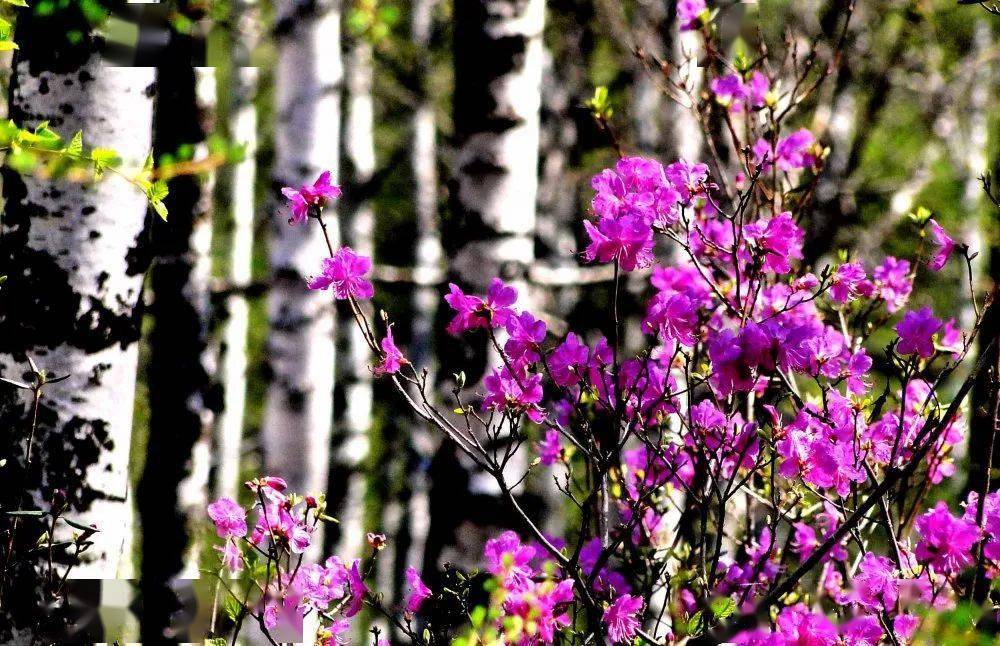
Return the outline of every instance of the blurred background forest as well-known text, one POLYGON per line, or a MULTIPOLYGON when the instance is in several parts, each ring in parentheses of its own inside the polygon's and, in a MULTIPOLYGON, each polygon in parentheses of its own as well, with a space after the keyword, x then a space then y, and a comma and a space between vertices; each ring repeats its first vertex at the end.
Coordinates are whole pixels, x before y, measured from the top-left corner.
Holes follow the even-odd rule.
MULTIPOLYGON (((341 241, 375 258, 373 311, 385 310, 396 323, 393 334, 415 364, 435 370, 445 396, 459 371, 474 385, 485 370, 486 352, 447 337, 441 299, 451 279, 480 291, 495 273, 522 282, 552 330, 606 328, 612 276, 604 269, 583 266, 581 221, 589 209, 590 178, 624 152, 669 160, 707 158, 706 137, 721 136, 677 102, 667 80, 696 48, 676 26, 676 4, 665 0, 497 0, 495 9, 515 37, 482 38, 483 3, 471 0, 273 0, 198 0, 106 7, 95 0, 36 0, 18 12, 15 36, 26 60, 103 35, 103 54, 118 65, 159 68, 151 137, 157 163, 170 183, 167 221, 145 215, 150 270, 145 273, 138 374, 127 466, 129 496, 95 521, 121 524, 127 534, 116 572, 135 579, 142 603, 104 618, 154 640, 188 636, 181 580, 198 578, 198 552, 210 554, 212 530, 204 523, 204 504, 222 494, 248 496, 239 484, 260 473, 284 476, 294 490, 327 491, 328 513, 342 522, 326 526, 324 544, 337 554, 361 553, 366 531, 386 533, 388 544, 377 577, 384 593, 401 595, 404 567, 414 565, 434 588, 442 563, 472 564, 487 530, 511 524, 495 492, 453 449, 398 407, 388 384, 372 378, 368 350, 327 294, 307 292, 301 281, 320 267, 316 235, 290 229, 279 188, 313 181, 323 169, 332 169, 345 192, 334 208, 341 241), (476 136, 513 117, 525 129, 497 161, 511 182, 490 194, 467 187, 490 174, 468 162, 476 136), (513 73, 527 79, 510 91, 513 114, 498 114, 489 104, 490 82, 513 73), (590 103, 598 88, 607 88, 611 132, 595 119, 590 103)), ((974 282, 987 292, 1000 274, 1000 224, 980 185, 984 173, 1000 171, 1000 16, 950 0, 858 1, 839 52, 813 43, 836 42, 850 0, 761 1, 716 3, 718 28, 730 59, 765 51, 777 74, 792 52, 818 52, 817 67, 829 73, 796 113, 793 125, 809 128, 830 152, 807 229, 806 262, 820 268, 847 252, 871 265, 884 255, 912 256, 909 214, 922 206, 980 257, 974 282)), ((911 300, 969 327, 974 317, 962 263, 951 263, 930 282, 918 282, 911 300)), ((541 474, 525 487, 527 506, 555 533, 564 521, 541 474)), ((942 496, 956 501, 976 472, 984 441, 973 428, 971 443, 942 496)), ((985 424, 985 383, 970 408, 972 424, 985 424)), ((647 280, 639 276, 628 284, 637 317, 647 280)), ((706 87, 696 87, 695 100, 711 103, 706 87)), ((114 400, 125 407, 131 394, 119 391, 114 400)), ((994 319, 983 336, 998 334, 994 319)))

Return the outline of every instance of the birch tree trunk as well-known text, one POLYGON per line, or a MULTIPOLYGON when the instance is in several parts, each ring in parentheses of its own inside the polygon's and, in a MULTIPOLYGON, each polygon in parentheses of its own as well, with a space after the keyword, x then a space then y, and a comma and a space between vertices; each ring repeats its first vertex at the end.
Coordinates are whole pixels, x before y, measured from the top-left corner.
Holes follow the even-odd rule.
MULTIPOLYGON (((90 548, 69 575, 75 578, 113 578, 128 571, 129 555, 122 550, 133 527, 127 474, 136 377, 139 324, 137 305, 148 260, 141 240, 147 205, 143 194, 123 178, 113 174, 93 185, 19 175, 4 168, 3 185, 6 202, 0 243, 1 273, 7 275, 0 308, 0 373, 7 378, 25 380, 29 355, 52 376, 69 377, 46 388, 41 399, 30 468, 20 472, 26 487, 14 487, 11 497, 34 491, 34 501, 17 501, 49 510, 54 490, 64 490, 68 500, 67 516, 100 527, 90 548)), ((22 47, 15 62, 10 98, 10 117, 28 128, 44 121, 68 138, 82 128, 90 145, 114 148, 129 168, 140 168, 150 148, 155 71, 151 68, 113 68, 100 61, 88 22, 73 9, 42 18, 31 12, 20 14, 17 38, 22 47), (55 37, 75 30, 83 36, 72 45, 55 37)), ((29 394, 4 386, 0 392, 0 425, 10 433, 3 451, 9 467, 25 468, 23 449, 31 426, 29 394)), ((15 603, 33 601, 33 595, 25 593, 15 603)))
MULTIPOLYGON (((346 352, 341 365, 344 410, 335 433, 333 462, 331 466, 331 485, 327 500, 338 503, 330 511, 339 521, 337 546, 334 553, 346 559, 360 556, 364 545, 364 529, 366 476, 362 469, 369 454, 373 397, 370 349, 352 315, 346 313, 341 323, 346 352)), ((344 150, 351 167, 351 183, 360 189, 358 193, 366 194, 365 185, 375 173, 374 108, 372 91, 373 75, 373 46, 365 36, 354 36, 346 58, 345 84, 347 95, 344 150)), ((373 240, 374 214, 370 200, 362 198, 350 203, 344 219, 344 241, 358 253, 370 257, 374 256, 373 240)), ((370 320, 373 312, 369 302, 361 305, 370 320)))
MULTIPOLYGON (((163 639, 168 628, 174 596, 169 587, 176 577, 198 578, 197 529, 203 523, 207 494, 213 414, 210 401, 214 360, 208 346, 209 284, 211 271, 212 199, 213 173, 204 175, 181 175, 169 180, 170 193, 165 202, 170 212, 169 220, 152 219, 151 232, 155 256, 150 281, 152 300, 148 311, 154 323, 149 338, 150 355, 147 370, 150 415, 147 458, 138 490, 142 538, 143 639, 163 639)), ((205 139, 214 126, 215 69, 190 66, 191 37, 173 33, 166 64, 159 68, 154 150, 157 156, 176 154, 180 145, 192 146, 194 160, 207 154, 205 139)))
MULTIPOLYGON (((527 273, 534 259, 538 173, 539 117, 544 53, 542 39, 545 11, 544 0, 481 0, 455 3, 454 12, 454 49, 455 87, 453 105, 456 147, 455 171, 450 235, 445 236, 454 275, 465 285, 482 292, 495 275, 518 287, 522 306, 527 303, 527 273)), ((427 567, 437 563, 443 541, 459 545, 447 558, 460 564, 479 548, 484 536, 471 532, 467 522, 483 527, 504 526, 496 483, 491 476, 474 470, 468 477, 473 509, 463 512, 452 509, 434 532, 427 567), (455 517, 473 511, 479 518, 455 517), (459 524, 449 529, 444 523, 459 524)), ((433 494, 448 496, 451 501, 432 502, 432 523, 440 522, 435 511, 454 504, 456 481, 437 482, 435 476, 433 494)), ((449 479, 456 477, 453 447, 444 445, 438 464, 449 479)), ((496 356, 487 360, 487 367, 501 363, 496 356)), ((512 470, 527 466, 510 464, 512 470)))
MULTIPOLYGON (((228 130, 230 139, 244 147, 244 158, 232 167, 229 178, 230 220, 232 226, 229 255, 229 284, 234 287, 247 286, 252 278, 252 265, 255 207, 254 203, 256 182, 257 116, 254 100, 257 94, 258 76, 257 68, 249 66, 251 53, 255 47, 257 11, 253 0, 237 0, 231 4, 234 29, 230 48, 233 66, 230 103, 228 107, 228 130)), ((245 295, 237 289, 225 301, 226 317, 222 333, 222 351, 220 359, 220 377, 223 393, 223 407, 218 418, 216 430, 217 463, 216 490, 218 494, 235 498, 240 476, 243 428, 246 405, 247 342, 249 326, 249 305, 245 295)))
MULTIPOLYGON (((270 246, 272 284, 268 300, 269 329, 268 350, 270 376, 262 434, 265 467, 268 473, 286 478, 292 491, 321 493, 327 488, 333 411, 335 309, 329 292, 307 290, 306 277, 319 271, 322 258, 328 253, 320 228, 311 222, 306 226, 290 226, 283 215, 274 216, 270 246)), ((330 170, 335 179, 339 171, 340 98, 343 69, 340 48, 340 2, 322 2, 306 7, 291 0, 281 0, 277 5, 278 48, 275 93, 277 108, 275 135, 275 187, 313 182, 323 170, 330 170)), ((337 222, 332 208, 323 213, 337 244, 337 222)), ((317 554, 323 540, 317 533, 313 538, 312 553, 317 554)))
MULTIPOLYGON (((418 64, 418 78, 424 82, 412 120, 412 144, 410 162, 414 185, 414 199, 417 236, 415 252, 416 272, 420 279, 414 291, 412 305, 413 311, 410 351, 412 364, 428 369, 428 384, 436 383, 436 368, 434 352, 435 324, 439 298, 438 289, 427 284, 441 272, 443 259, 438 212, 437 129, 433 97, 426 81, 430 68, 429 56, 425 53, 418 64)), ((415 420, 409 436, 410 464, 407 469, 409 494, 406 515, 406 551, 396 556, 403 559, 404 567, 409 566, 422 573, 424 569, 424 556, 430 523, 430 510, 428 468, 432 457, 440 443, 435 433, 421 420, 415 420)), ((430 48, 437 0, 414 0, 411 6, 411 39, 416 52, 427 52, 430 48)))

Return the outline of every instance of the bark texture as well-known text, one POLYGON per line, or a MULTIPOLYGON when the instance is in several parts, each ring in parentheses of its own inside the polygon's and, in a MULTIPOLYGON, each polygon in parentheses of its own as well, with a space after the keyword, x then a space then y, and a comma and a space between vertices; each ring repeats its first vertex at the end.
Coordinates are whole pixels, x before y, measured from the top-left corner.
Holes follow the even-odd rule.
MULTIPOLYGON (((13 486, 10 497, 31 496, 13 502, 26 508, 49 508, 54 490, 64 490, 70 507, 67 516, 101 528, 71 578, 115 578, 130 561, 123 548, 132 529, 127 472, 136 377, 140 290, 148 260, 141 235, 146 214, 145 196, 122 178, 112 174, 94 185, 22 175, 3 169, 5 208, 0 239, 0 273, 8 276, 0 300, 0 373, 7 378, 25 381, 28 355, 51 375, 69 378, 46 388, 41 401, 30 466, 25 464, 24 446, 31 426, 28 393, 4 385, 0 391, 0 425, 9 431, 3 449, 13 486)), ((96 43, 83 16, 72 9, 42 19, 27 11, 19 19, 17 38, 22 47, 15 63, 10 96, 10 117, 28 128, 44 121, 67 138, 82 128, 90 145, 114 148, 131 168, 140 167, 150 148, 155 71, 151 68, 116 68, 105 65, 96 54, 96 43), (73 29, 84 35, 72 45, 56 36, 73 29)), ((33 603, 32 594, 18 594, 15 603, 33 603)))
MULTIPOLYGON (((169 629, 171 610, 179 604, 169 586, 176 577, 198 578, 197 531, 203 522, 207 497, 213 413, 218 407, 213 390, 214 356, 208 345, 212 218, 212 173, 201 175, 182 175, 170 179, 166 204, 170 213, 167 221, 152 218, 151 233, 155 256, 150 281, 152 300, 148 310, 153 322, 149 338, 150 351, 147 372, 150 417, 146 461, 138 491, 142 536, 143 639, 164 639, 169 629)), ((206 157, 205 139, 214 126, 215 92, 215 69, 191 67, 191 37, 173 34, 167 63, 158 69, 159 78, 154 145, 156 156, 176 155, 181 146, 190 146, 194 160, 206 157)))
MULTIPOLYGON (((331 293, 307 290, 306 277, 319 271, 322 258, 328 253, 320 228, 313 222, 300 226, 290 226, 282 215, 274 216, 270 242, 272 284, 268 299, 269 333, 268 339, 269 383, 262 433, 265 470, 287 479, 292 491, 319 492, 326 491, 333 415, 334 349, 335 312, 331 293)), ((278 47, 276 77, 275 188, 311 183, 325 170, 330 170, 335 180, 339 172, 340 100, 343 69, 340 48, 340 2, 320 2, 308 5, 282 0, 277 6, 278 47)), ((324 215, 337 244, 336 225, 333 209, 327 209, 324 215)), ((323 542, 316 534, 312 543, 317 549, 323 542)))

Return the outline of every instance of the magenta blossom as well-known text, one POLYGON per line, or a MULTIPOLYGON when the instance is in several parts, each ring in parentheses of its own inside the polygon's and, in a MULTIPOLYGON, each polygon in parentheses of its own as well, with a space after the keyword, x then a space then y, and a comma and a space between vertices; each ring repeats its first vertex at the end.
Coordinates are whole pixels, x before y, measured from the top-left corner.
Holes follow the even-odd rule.
POLYGON ((232 573, 240 572, 244 569, 244 565, 241 552, 239 546, 233 541, 227 540, 222 548, 217 546, 213 549, 220 551, 223 565, 232 573))
POLYGON ((545 415, 539 404, 542 400, 543 392, 540 373, 522 376, 513 374, 505 367, 497 369, 483 380, 487 393, 482 403, 483 410, 496 410, 509 412, 515 415, 524 414, 535 423, 541 423, 544 419, 545 415))
POLYGON ((479 328, 503 327, 516 312, 512 307, 518 298, 516 288, 505 284, 500 278, 493 278, 485 298, 466 294, 455 284, 449 284, 450 293, 444 297, 446 303, 457 313, 445 329, 456 337, 466 331, 479 328))
POLYGON ((363 299, 369 299, 373 297, 375 291, 372 285, 364 276, 371 270, 372 264, 371 259, 357 254, 349 247, 341 247, 332 258, 324 258, 322 268, 322 273, 308 281, 308 287, 315 290, 320 289, 327 289, 332 286, 334 290, 335 298, 339 300, 346 300, 350 298, 363 299))
POLYGON ((410 591, 406 601, 406 608, 407 612, 412 613, 418 612, 423 603, 431 594, 431 590, 425 585, 416 569, 412 567, 407 567, 405 573, 407 585, 410 591))
POLYGON ((379 376, 387 374, 394 374, 398 372, 402 366, 410 363, 403 355, 395 344, 392 334, 391 325, 386 329, 386 337, 382 339, 380 344, 383 354, 381 361, 374 369, 374 373, 379 376))
POLYGON ((544 439, 536 444, 541 464, 548 466, 552 465, 561 460, 563 450, 560 442, 559 431, 552 429, 546 431, 544 439))
POLYGON ((858 262, 841 264, 834 274, 831 282, 830 291, 831 299, 840 304, 844 304, 854 299, 859 294, 859 288, 866 279, 866 274, 863 265, 858 262))
POLYGON ((589 349, 575 333, 570 332, 564 341, 554 350, 549 358, 548 363, 553 380, 557 385, 565 387, 573 386, 579 382, 587 368, 590 353, 589 349))
POLYGON ((245 536, 248 529, 245 509, 229 497, 223 497, 208 506, 208 514, 215 525, 218 536, 222 538, 240 538, 245 536))
POLYGON ((914 312, 907 312, 899 323, 895 327, 900 339, 896 350, 901 354, 916 354, 923 358, 930 358, 934 353, 933 335, 941 328, 942 322, 933 316, 931 308, 926 306, 914 312))
POLYGON ((331 184, 331 171, 324 171, 312 185, 303 185, 297 190, 290 187, 285 187, 281 189, 282 194, 288 199, 291 212, 289 223, 300 224, 306 221, 311 207, 322 208, 330 201, 337 198, 341 195, 341 190, 338 186, 331 184))
POLYGON ((921 536, 914 553, 919 562, 929 564, 938 572, 944 574, 955 574, 973 563, 975 553, 972 547, 980 540, 980 530, 973 521, 951 515, 945 502, 940 500, 932 510, 921 515, 916 522, 916 530, 921 536))
POLYGON ((347 580, 351 596, 350 602, 344 610, 345 617, 352 617, 360 611, 363 605, 364 598, 368 591, 367 587, 360 571, 360 559, 356 559, 349 571, 347 580))
POLYGON ((764 269, 780 274, 791 272, 790 260, 803 258, 802 249, 804 238, 804 231, 797 225, 789 212, 783 212, 769 219, 753 223, 745 226, 745 234, 748 239, 754 241, 763 251, 765 255, 763 263, 764 269))
POLYGON ((940 271, 947 261, 955 246, 954 241, 946 232, 934 219, 930 219, 929 222, 932 236, 937 247, 935 254, 928 263, 928 267, 933 271, 940 271))
POLYGON ((706 5, 705 0, 679 0, 676 8, 679 27, 681 31, 689 31, 697 29, 700 21, 700 16, 706 9, 706 5))
POLYGON ((510 317, 506 325, 509 338, 504 347, 506 354, 517 366, 537 362, 541 356, 541 345, 546 336, 546 324, 529 312, 523 312, 519 315, 510 317))
POLYGON ((505 587, 512 591, 521 591, 526 589, 530 586, 533 573, 530 563, 536 553, 536 549, 530 545, 523 545, 515 532, 511 531, 504 531, 499 537, 488 540, 484 549, 487 570, 492 574, 501 578, 505 587))
POLYGON ((628 272, 650 266, 653 261, 653 236, 651 227, 640 218, 633 216, 625 216, 619 219, 601 218, 596 227, 588 221, 583 222, 590 241, 584 255, 590 263, 596 260, 601 263, 618 262, 622 270, 628 272))
POLYGON ((770 83, 767 77, 759 71, 754 71, 746 81, 738 73, 731 73, 712 80, 711 88, 718 102, 727 107, 734 113, 741 113, 750 108, 758 108, 765 105, 770 87, 770 83))
POLYGON ((757 164, 762 165, 763 170, 767 170, 775 163, 779 169, 786 172, 794 170, 812 167, 817 160, 811 150, 816 142, 812 133, 808 130, 803 128, 778 141, 776 146, 772 147, 772 143, 762 138, 755 143, 752 150, 757 164))
POLYGON ((889 558, 872 553, 866 553, 863 558, 853 579, 857 602, 868 609, 890 611, 895 607, 898 596, 898 582, 899 574, 894 564, 889 558))
POLYGON ((624 594, 614 599, 610 606, 604 612, 603 620, 607 628, 607 634, 610 641, 614 643, 626 643, 632 640, 641 626, 640 617, 644 603, 641 597, 624 594))
POLYGON ((872 275, 875 285, 880 297, 886 301, 888 311, 893 314, 904 306, 912 290, 912 279, 910 275, 911 264, 906 260, 898 260, 894 257, 888 256, 879 267, 875 268, 872 275))

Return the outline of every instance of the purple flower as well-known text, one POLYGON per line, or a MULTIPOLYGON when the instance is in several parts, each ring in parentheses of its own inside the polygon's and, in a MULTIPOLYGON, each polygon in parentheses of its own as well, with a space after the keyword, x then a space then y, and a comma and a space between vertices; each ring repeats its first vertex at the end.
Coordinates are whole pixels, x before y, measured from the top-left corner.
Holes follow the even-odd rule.
POLYGON ((266 606, 262 616, 262 620, 265 628, 268 630, 272 630, 278 625, 278 606, 274 603, 268 603, 266 606))
POLYGON ((929 224, 931 228, 931 233, 937 248, 935 254, 928 263, 928 267, 935 272, 941 270, 947 261, 955 246, 954 241, 946 232, 934 219, 930 219, 929 224))
POLYGON ((541 463, 546 466, 550 466, 561 460, 562 455, 562 449, 558 430, 551 429, 546 432, 544 439, 536 444, 541 463))
POLYGON ((407 585, 409 589, 409 593, 406 600, 406 608, 407 612, 412 613, 418 612, 423 603, 431 594, 431 590, 425 585, 416 569, 412 567, 407 567, 405 573, 407 585))
POLYGON ((803 602, 783 608, 779 614, 776 621, 778 635, 785 641, 782 643, 804 646, 832 646, 838 643, 838 635, 835 627, 824 615, 811 611, 803 602))
POLYGON ((535 318, 530 312, 524 312, 519 315, 510 317, 506 325, 509 338, 504 347, 506 353, 515 365, 521 365, 538 361, 541 355, 541 344, 544 340, 546 335, 546 323, 535 318))
POLYGON ((368 591, 362 575, 360 571, 360 559, 356 559, 348 573, 347 580, 351 596, 350 602, 344 610, 345 617, 353 617, 360 611, 363 605, 364 598, 368 591))
POLYGON ((386 329, 386 336, 382 340, 380 344, 383 354, 382 358, 378 365, 374 368, 374 373, 379 376, 387 374, 394 374, 398 372, 402 366, 409 363, 395 344, 393 339, 391 325, 386 329))
POLYGON ((689 31, 697 29, 699 24, 699 17, 706 9, 706 5, 705 0, 679 0, 677 4, 677 18, 680 31, 689 31))
POLYGON ((509 590, 518 591, 525 590, 530 586, 533 573, 530 563, 536 552, 535 548, 530 545, 523 545, 515 532, 511 531, 504 531, 499 537, 488 540, 484 549, 487 570, 492 574, 502 579, 505 587, 509 590))
POLYGON ((493 278, 485 298, 466 294, 455 284, 449 284, 450 293, 445 296, 445 301, 457 313, 445 329, 456 337, 466 331, 479 328, 503 327, 515 313, 512 307, 518 298, 516 288, 505 284, 500 278, 493 278))
POLYGON ((790 259, 803 259, 802 248, 804 240, 804 231, 797 225, 789 212, 783 212, 767 220, 762 220, 746 225, 745 230, 746 237, 756 243, 765 254, 763 265, 764 269, 779 274, 787 273, 791 271, 790 259))
POLYGON ((933 509, 920 516, 916 522, 916 530, 921 536, 914 553, 919 562, 931 565, 939 574, 956 574, 973 562, 974 556, 973 546, 980 540, 980 530, 973 521, 952 516, 945 501, 939 501, 933 509))
POLYGON ((625 216, 619 219, 601 218, 596 227, 588 221, 584 221, 584 226, 590 241, 584 255, 589 262, 609 263, 617 260, 622 270, 627 272, 651 266, 653 259, 653 235, 651 227, 640 218, 633 216, 625 216))
POLYGON ((839 266, 832 279, 830 290, 831 299, 838 303, 844 304, 853 299, 857 296, 859 287, 866 279, 866 273, 862 264, 858 262, 846 263, 839 266))
POLYGON ((302 598, 299 606, 314 608, 320 610, 326 610, 334 602, 344 597, 347 591, 348 579, 348 570, 339 557, 329 557, 324 564, 311 564, 303 566, 297 578, 302 588, 302 598))
POLYGON ((554 382, 560 386, 569 387, 578 383, 582 377, 587 367, 589 356, 589 349, 575 333, 570 332, 564 341, 552 353, 547 362, 554 382))
POLYGON ((753 151, 756 163, 762 166, 764 170, 769 169, 773 163, 782 171, 789 171, 811 167, 815 164, 816 159, 811 150, 815 143, 815 138, 809 130, 803 128, 778 141, 776 146, 772 147, 771 143, 765 139, 759 139, 753 146, 753 151))
POLYGON ((738 73, 731 73, 712 80, 711 88, 718 102, 727 107, 734 113, 741 113, 750 108, 756 108, 764 106, 766 102, 766 97, 770 89, 769 79, 759 71, 754 71, 746 82, 738 73))
POLYGON ((643 322, 643 328, 648 331, 657 332, 663 342, 674 341, 688 347, 694 347, 696 340, 695 333, 698 322, 698 314, 695 304, 686 295, 679 293, 660 292, 650 300, 647 309, 647 314, 643 322))
POLYGON ((853 581, 857 601, 863 606, 872 610, 892 610, 896 604, 898 597, 898 572, 894 564, 889 558, 868 552, 863 557, 853 581))
POLYGON ((239 546, 233 541, 227 540, 222 548, 215 545, 215 549, 221 553, 223 565, 232 573, 236 573, 242 571, 244 567, 242 556, 239 546))
POLYGON ((230 498, 224 496, 207 507, 208 514, 215 525, 218 536, 224 538, 240 538, 245 536, 248 530, 246 516, 246 512, 240 505, 230 498))
POLYGON ((322 273, 308 281, 308 287, 315 290, 333 287, 336 300, 345 300, 352 297, 358 299, 371 299, 375 293, 372 285, 364 276, 371 270, 372 264, 371 259, 357 254, 349 247, 341 247, 332 258, 323 258, 322 273))
POLYGON ((900 339, 896 350, 901 354, 916 354, 923 358, 930 358, 934 353, 933 335, 941 328, 942 322, 933 316, 931 308, 925 306, 919 310, 905 313, 903 318, 895 327, 900 339))
POLYGON ((909 275, 910 269, 910 263, 906 260, 898 260, 894 257, 888 256, 879 267, 874 268, 873 278, 880 297, 886 301, 888 312, 893 313, 901 309, 908 299, 912 289, 912 279, 909 275))
POLYGON ((290 187, 285 187, 281 189, 282 194, 286 197, 289 202, 291 213, 289 223, 300 224, 307 220, 310 207, 322 208, 331 200, 335 199, 341 195, 341 189, 330 182, 331 178, 331 171, 324 171, 312 185, 303 185, 297 190, 290 187))
POLYGON ((524 414, 535 423, 540 423, 544 420, 545 415, 539 404, 542 400, 543 392, 540 374, 521 375, 515 376, 505 367, 495 370, 483 380, 487 393, 482 403, 482 410, 496 410, 509 412, 515 415, 524 414))
POLYGON ((610 641, 614 643, 626 643, 632 640, 641 626, 640 617, 644 603, 641 597, 624 594, 614 599, 603 615, 603 620, 607 628, 607 634, 610 641))

